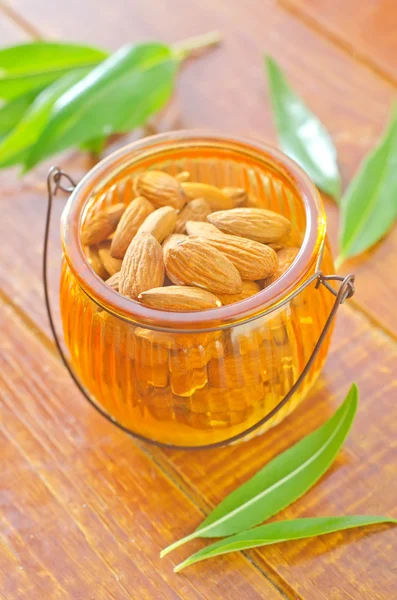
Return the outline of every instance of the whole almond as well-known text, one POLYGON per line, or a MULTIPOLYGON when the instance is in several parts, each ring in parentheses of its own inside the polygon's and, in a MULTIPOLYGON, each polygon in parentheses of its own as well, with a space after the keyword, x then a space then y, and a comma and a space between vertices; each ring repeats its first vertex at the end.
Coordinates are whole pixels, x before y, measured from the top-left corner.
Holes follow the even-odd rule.
POLYGON ((277 268, 273 275, 265 281, 265 287, 271 283, 275 281, 285 273, 290 267, 299 253, 300 249, 293 247, 286 247, 288 248, 283 248, 277 252, 278 264, 277 268))
POLYGON ((244 188, 234 187, 223 187, 221 189, 224 194, 231 198, 233 203, 233 207, 238 207, 244 205, 248 200, 248 194, 244 188))
POLYGON ((141 197, 137 197, 130 203, 119 222, 112 241, 110 250, 111 254, 114 258, 122 259, 123 258, 130 243, 136 234, 139 228, 146 218, 150 214, 155 210, 154 206, 145 198, 141 197))
POLYGON ((143 292, 139 295, 138 300, 147 306, 163 310, 174 311, 192 311, 203 310, 220 307, 221 303, 217 297, 209 291, 195 287, 179 286, 173 286, 156 288, 143 292))
POLYGON ((188 235, 196 235, 205 236, 222 232, 218 229, 213 225, 207 222, 191 221, 186 221, 186 231, 188 235))
POLYGON ((110 249, 110 242, 106 241, 100 244, 98 249, 98 253, 101 260, 108 274, 111 276, 120 271, 121 267, 122 261, 111 256, 110 249))
POLYGON ((91 218, 84 223, 81 235, 81 240, 84 245, 92 245, 97 244, 109 237, 109 236, 116 228, 126 208, 125 204, 119 203, 103 208, 99 211, 91 218))
POLYGON ((163 252, 164 256, 168 249, 174 246, 180 242, 187 240, 187 236, 183 234, 177 233, 173 233, 165 239, 162 245, 163 252))
POLYGON ((186 230, 186 222, 191 221, 206 222, 206 218, 212 211, 211 207, 206 200, 200 198, 193 200, 186 205, 180 212, 177 218, 176 223, 175 231, 178 233, 184 233, 186 230))
POLYGON ((238 302, 258 293, 262 288, 257 282, 253 281, 243 281, 243 286, 242 291, 238 294, 218 294, 219 299, 223 305, 227 305, 238 302))
POLYGON ((242 289, 242 282, 240 274, 229 259, 223 254, 211 246, 189 239, 170 248, 166 253, 165 258, 165 262, 167 274, 173 283, 180 285, 191 285, 203 288, 214 293, 239 293, 242 289))
POLYGON ((89 264, 96 274, 103 279, 107 279, 108 273, 99 255, 98 246, 84 246, 84 253, 87 258, 89 264))
POLYGON ((223 253, 232 262, 239 272, 243 280, 256 280, 269 277, 276 271, 278 264, 276 252, 267 246, 258 242, 242 237, 219 233, 205 236, 193 236, 191 239, 210 245, 223 253))
POLYGON ((116 291, 119 291, 119 284, 120 276, 120 272, 114 273, 111 277, 106 280, 106 284, 110 287, 116 291))
POLYGON ((222 231, 229 234, 244 237, 256 241, 264 243, 271 243, 276 242, 281 238, 289 233, 291 226, 290 221, 281 215, 267 209, 253 208, 236 208, 231 210, 215 212, 211 214, 207 217, 208 221, 222 231))
POLYGON ((199 198, 205 199, 213 210, 221 210, 233 208, 233 202, 231 198, 225 194, 218 188, 212 185, 196 182, 186 182, 182 184, 183 190, 189 201, 199 198))
POLYGON ((147 232, 152 234, 159 242, 161 244, 165 238, 172 234, 175 229, 177 218, 177 213, 175 209, 170 206, 164 206, 164 207, 157 209, 148 216, 139 228, 137 233, 147 232))
POLYGON ((156 207, 167 206, 171 206, 178 211, 185 205, 186 198, 180 183, 176 178, 163 171, 153 170, 143 173, 134 179, 134 187, 137 194, 143 196, 153 203, 156 207))
POLYGON ((137 299, 140 293, 152 288, 162 286, 164 281, 164 261, 161 246, 157 240, 149 233, 141 233, 133 238, 124 257, 120 273, 119 288, 120 293, 133 299, 137 299))

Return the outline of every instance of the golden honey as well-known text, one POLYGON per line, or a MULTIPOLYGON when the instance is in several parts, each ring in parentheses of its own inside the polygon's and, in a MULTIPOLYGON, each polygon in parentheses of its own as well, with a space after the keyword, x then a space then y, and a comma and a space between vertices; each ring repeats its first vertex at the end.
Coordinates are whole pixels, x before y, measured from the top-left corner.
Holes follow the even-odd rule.
MULTIPOLYGON (((280 153, 259 143, 211 135, 199 136, 186 131, 146 139, 122 150, 107 159, 86 176, 70 198, 62 220, 62 233, 64 256, 61 283, 61 309, 65 338, 75 370, 94 399, 113 419, 136 435, 164 444, 195 447, 228 441, 252 428, 269 414, 289 391, 306 364, 332 307, 334 297, 321 285, 317 290, 313 282, 296 296, 294 292, 320 268, 325 275, 333 273, 333 262, 326 240, 324 211, 316 189, 298 167, 280 153), (82 224, 105 205, 123 201, 128 204, 132 197, 131 177, 152 167, 173 173, 189 170, 193 180, 222 187, 231 186, 245 188, 258 205, 273 210, 287 217, 293 224, 294 245, 298 239, 302 247, 297 259, 289 271, 275 283, 258 294, 231 305, 195 313, 169 313, 141 306, 107 287, 91 269, 81 246, 80 235, 82 224)), ((262 432, 279 422, 301 402, 317 377, 325 360, 329 344, 329 334, 314 363, 299 389, 288 403, 251 435, 262 432)))

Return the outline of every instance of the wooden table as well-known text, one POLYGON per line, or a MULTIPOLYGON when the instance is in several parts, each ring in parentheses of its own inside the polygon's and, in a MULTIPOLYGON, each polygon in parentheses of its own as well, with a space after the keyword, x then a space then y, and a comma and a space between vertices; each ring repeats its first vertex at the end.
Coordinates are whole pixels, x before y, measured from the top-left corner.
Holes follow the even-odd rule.
MULTIPOLYGON (((397 349, 397 228, 371 253, 343 269, 357 272, 357 295, 341 311, 326 368, 310 398, 283 424, 262 437, 240 446, 205 452, 164 451, 134 441, 98 416, 72 385, 54 349, 44 309, 40 277, 41 249, 46 199, 43 184, 49 162, 20 180, 13 170, 0 172, 1 216, 0 304, 1 502, 0 596, 3 600, 202 599, 392 600, 397 597, 396 530, 385 527, 278 545, 208 561, 175 576, 171 567, 202 544, 198 541, 160 560, 159 549, 194 529, 210 508, 270 459, 322 423, 341 402, 353 380, 359 384, 361 398, 358 415, 350 437, 331 471, 303 498, 282 513, 282 518, 357 513, 396 515, 397 349)), ((338 148, 344 181, 348 181, 386 123, 397 85, 397 10, 394 0, 280 0, 245 0, 239 3, 228 0, 160 0, 99 2, 95 0, 69 0, 63 4, 49 0, 10 0, 0 3, 0 40, 5 45, 41 37, 84 41, 113 49, 133 40, 160 39, 172 42, 217 28, 225 36, 222 47, 187 65, 181 74, 174 104, 157 120, 157 129, 206 126, 275 140, 263 68, 263 53, 270 53, 280 62, 291 82, 328 127, 338 148)), ((65 199, 56 199, 50 266, 53 292, 56 299, 59 258, 58 221, 65 199)), ((66 153, 58 162, 77 179, 91 167, 89 159, 78 153, 66 153)), ((326 201, 332 242, 336 241, 337 207, 326 201)))

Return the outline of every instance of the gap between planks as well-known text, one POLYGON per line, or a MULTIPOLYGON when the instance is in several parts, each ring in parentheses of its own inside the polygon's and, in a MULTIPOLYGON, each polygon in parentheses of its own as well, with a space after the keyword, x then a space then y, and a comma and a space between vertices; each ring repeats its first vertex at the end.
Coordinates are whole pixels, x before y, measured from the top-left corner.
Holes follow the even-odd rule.
POLYGON ((337 36, 337 35, 328 29, 314 17, 308 14, 289 0, 276 0, 282 9, 298 18, 303 24, 313 31, 329 41, 329 42, 360 63, 364 65, 369 69, 377 76, 397 88, 397 79, 392 76, 380 67, 365 54, 355 47, 337 36))
POLYGON ((20 28, 31 37, 32 37, 36 40, 42 39, 42 35, 38 29, 28 21, 9 5, 0 0, 0 9, 4 14, 7 17, 16 25, 20 28))

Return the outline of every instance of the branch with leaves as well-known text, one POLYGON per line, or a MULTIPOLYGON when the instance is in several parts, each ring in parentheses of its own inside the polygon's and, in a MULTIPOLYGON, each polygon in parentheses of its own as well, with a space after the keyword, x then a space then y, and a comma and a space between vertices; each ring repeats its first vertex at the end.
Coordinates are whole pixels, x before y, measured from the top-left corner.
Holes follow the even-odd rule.
POLYGON ((181 64, 191 53, 216 45, 220 39, 219 34, 214 32, 171 46, 159 43, 149 43, 125 46, 111 55, 102 50, 80 45, 45 42, 37 42, 10 47, 0 51, 0 97, 5 103, 0 110, 0 169, 19 164, 27 171, 49 156, 71 147, 99 150, 110 134, 128 132, 143 124, 167 104, 173 92, 176 76, 181 64))

